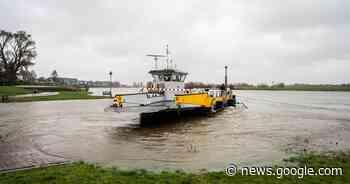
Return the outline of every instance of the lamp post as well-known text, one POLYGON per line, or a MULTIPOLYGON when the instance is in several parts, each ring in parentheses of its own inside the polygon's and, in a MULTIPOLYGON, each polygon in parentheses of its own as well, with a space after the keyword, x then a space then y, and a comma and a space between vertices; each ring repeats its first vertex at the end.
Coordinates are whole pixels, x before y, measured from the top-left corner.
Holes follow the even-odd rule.
POLYGON ((110 96, 112 96, 112 89, 113 85, 112 80, 112 73, 113 75, 112 71, 109 72, 110 80, 110 96))
POLYGON ((227 88, 227 70, 228 66, 225 66, 225 91, 227 88))

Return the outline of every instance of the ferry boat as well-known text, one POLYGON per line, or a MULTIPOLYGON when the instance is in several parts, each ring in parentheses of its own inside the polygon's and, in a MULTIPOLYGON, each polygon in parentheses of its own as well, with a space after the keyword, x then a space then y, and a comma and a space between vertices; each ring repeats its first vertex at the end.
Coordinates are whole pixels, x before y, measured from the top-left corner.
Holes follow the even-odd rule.
POLYGON ((163 116, 167 116, 174 113, 177 115, 202 112, 207 113, 214 113, 228 106, 235 106, 236 100, 232 90, 227 88, 227 68, 225 65, 225 84, 219 89, 185 89, 185 81, 188 73, 177 69, 176 68, 169 54, 168 46, 167 45, 165 55, 155 54, 149 54, 145 56, 153 57, 154 61, 154 68, 148 72, 153 77, 152 85, 147 88, 142 88, 138 93, 126 94, 119 94, 115 95, 113 104, 112 106, 120 109, 128 107, 122 105, 129 102, 123 97, 137 95, 139 103, 138 105, 141 113, 141 119, 142 121, 148 118, 152 119, 163 116), (165 67, 161 68, 158 68, 158 63, 159 59, 165 59, 165 67))

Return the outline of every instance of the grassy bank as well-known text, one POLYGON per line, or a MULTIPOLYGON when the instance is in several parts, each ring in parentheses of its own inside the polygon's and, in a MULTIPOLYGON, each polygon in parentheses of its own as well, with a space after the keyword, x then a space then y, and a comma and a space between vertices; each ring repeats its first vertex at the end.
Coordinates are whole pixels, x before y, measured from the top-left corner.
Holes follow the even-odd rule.
POLYGON ((12 101, 17 102, 25 102, 42 101, 46 101, 65 100, 74 100, 93 99, 100 99, 109 98, 111 97, 103 96, 90 96, 86 91, 80 90, 82 91, 58 91, 59 93, 58 95, 48 96, 41 96, 23 97, 13 98, 12 101))
POLYGON ((22 88, 14 86, 0 86, 0 96, 6 95, 7 96, 12 96, 17 95, 28 94, 32 93, 32 90, 22 88))
POLYGON ((102 168, 94 165, 83 163, 77 163, 69 165, 54 166, 43 168, 0 174, 0 183, 25 183, 29 184, 44 183, 144 183, 228 183, 288 183, 326 183, 350 183, 350 153, 333 153, 320 155, 316 154, 306 154, 288 159, 287 164, 296 165, 300 167, 312 167, 316 169, 322 167, 341 167, 344 173, 340 176, 305 176, 302 178, 298 178, 298 176, 284 176, 279 179, 275 176, 243 176, 240 174, 233 176, 226 176, 223 171, 217 172, 207 172, 191 173, 179 171, 172 171, 154 172, 142 170, 132 170, 126 171, 113 168, 102 168))
POLYGON ((111 97, 103 96, 91 96, 84 90, 79 89, 81 88, 73 88, 58 86, 40 86, 36 87, 34 86, 28 87, 6 86, 0 86, 0 96, 10 96, 9 101, 10 102, 22 102, 43 101, 63 100, 94 99, 98 99, 109 98, 111 97), (38 96, 18 97, 13 97, 17 95, 30 94, 35 92, 33 91, 40 92, 59 92, 59 94, 58 95, 48 96, 38 96))

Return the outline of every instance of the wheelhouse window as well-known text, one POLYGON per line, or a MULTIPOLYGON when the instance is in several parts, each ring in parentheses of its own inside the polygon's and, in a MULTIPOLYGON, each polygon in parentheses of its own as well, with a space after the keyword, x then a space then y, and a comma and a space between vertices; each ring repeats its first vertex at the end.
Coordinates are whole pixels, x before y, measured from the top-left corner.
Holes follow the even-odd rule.
POLYGON ((171 81, 172 78, 171 75, 165 75, 164 77, 164 81, 171 81))
POLYGON ((158 81, 158 82, 165 81, 183 82, 184 82, 186 78, 186 75, 188 74, 184 73, 173 72, 171 73, 156 73, 152 74, 152 76, 155 82, 158 81))

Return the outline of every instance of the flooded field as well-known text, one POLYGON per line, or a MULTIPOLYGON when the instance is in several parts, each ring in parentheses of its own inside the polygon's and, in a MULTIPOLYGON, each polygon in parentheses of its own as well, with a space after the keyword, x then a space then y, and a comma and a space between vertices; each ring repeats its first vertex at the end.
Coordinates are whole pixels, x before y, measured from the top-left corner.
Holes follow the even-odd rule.
POLYGON ((228 164, 233 162, 240 166, 251 165, 270 165, 279 162, 290 154, 305 150, 327 151, 332 150, 345 150, 350 149, 350 93, 343 92, 303 92, 281 91, 237 91, 239 99, 247 105, 249 109, 239 108, 229 108, 211 117, 197 117, 165 121, 160 125, 149 127, 139 127, 139 118, 137 112, 130 112, 118 113, 107 109, 112 100, 83 100, 0 104, 0 170, 36 165, 52 162, 59 162, 71 160, 82 160, 108 166, 117 166, 121 168, 142 168, 154 170, 165 169, 176 169, 195 170, 200 169, 221 170, 228 164))

